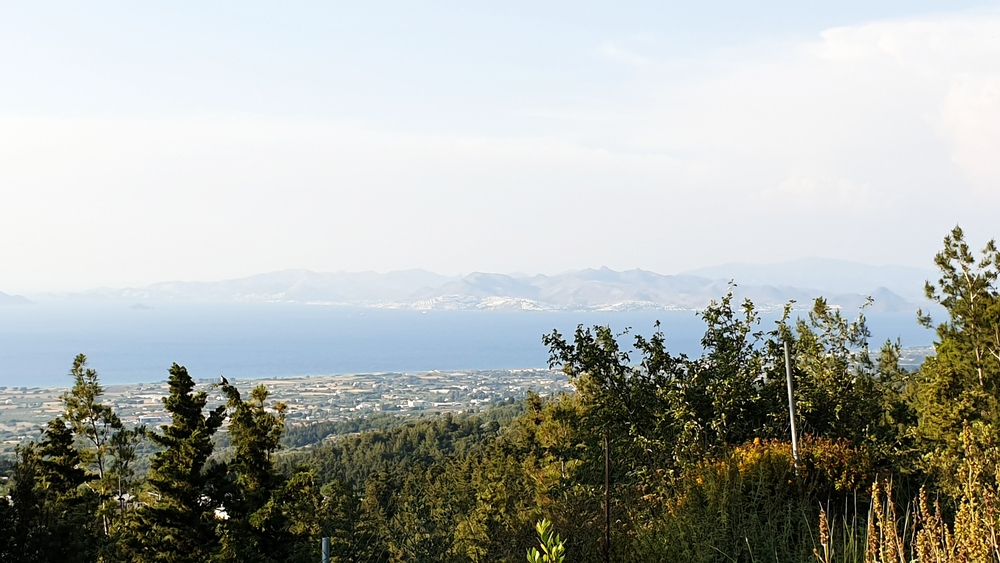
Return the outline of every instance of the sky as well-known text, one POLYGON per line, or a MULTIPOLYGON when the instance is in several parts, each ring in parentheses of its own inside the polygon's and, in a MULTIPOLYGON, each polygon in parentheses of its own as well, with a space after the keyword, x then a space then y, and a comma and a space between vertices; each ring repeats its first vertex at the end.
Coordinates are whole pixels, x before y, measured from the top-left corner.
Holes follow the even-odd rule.
POLYGON ((945 234, 958 223, 976 248, 997 235, 1000 204, 1000 2, 847 1, 835 2, 491 2, 5 2, 0 11, 0 292, 26 294, 143 285, 165 280, 210 281, 296 267, 322 271, 381 271, 420 268, 450 275, 475 271, 549 273, 592 267, 641 268, 667 274, 729 262, 771 263, 811 256, 929 268, 945 234))

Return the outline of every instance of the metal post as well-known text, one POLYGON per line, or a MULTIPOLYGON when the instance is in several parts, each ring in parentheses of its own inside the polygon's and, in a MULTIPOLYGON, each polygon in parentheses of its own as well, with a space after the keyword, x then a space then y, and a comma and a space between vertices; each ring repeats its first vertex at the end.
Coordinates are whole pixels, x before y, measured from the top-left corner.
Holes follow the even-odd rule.
POLYGON ((611 534, 610 505, 610 460, 609 433, 605 429, 604 438, 605 468, 605 492, 604 496, 605 522, 604 547, 604 563, 610 562, 611 546, 611 534))
POLYGON ((790 361, 790 355, 788 342, 784 341, 784 348, 787 388, 789 408, 792 449, 793 461, 796 475, 798 475, 799 465, 797 438, 796 417, 791 366, 790 361))
POLYGON ((322 560, 321 558, 322 563, 330 563, 331 559, 331 548, 330 537, 323 537, 321 547, 322 560))

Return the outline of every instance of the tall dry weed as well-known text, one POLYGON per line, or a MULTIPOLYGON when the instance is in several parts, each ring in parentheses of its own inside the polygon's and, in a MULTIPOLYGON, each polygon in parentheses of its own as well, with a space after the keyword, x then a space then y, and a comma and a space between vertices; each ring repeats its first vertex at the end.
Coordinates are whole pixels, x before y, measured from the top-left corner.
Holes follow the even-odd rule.
MULTIPOLYGON (((965 458, 962 465, 962 486, 953 521, 949 523, 944 516, 939 498, 932 503, 926 490, 922 488, 916 501, 901 514, 893 497, 892 482, 876 481, 872 487, 871 504, 864 533, 866 548, 860 562, 857 553, 836 553, 833 540, 834 532, 831 528, 826 511, 821 511, 819 527, 820 546, 814 550, 814 556, 822 563, 1000 563, 1000 484, 1000 453, 997 448, 982 448, 972 427, 966 425, 963 436, 965 458)), ((846 536, 854 536, 852 543, 857 543, 862 528, 845 522, 840 533, 846 536)))

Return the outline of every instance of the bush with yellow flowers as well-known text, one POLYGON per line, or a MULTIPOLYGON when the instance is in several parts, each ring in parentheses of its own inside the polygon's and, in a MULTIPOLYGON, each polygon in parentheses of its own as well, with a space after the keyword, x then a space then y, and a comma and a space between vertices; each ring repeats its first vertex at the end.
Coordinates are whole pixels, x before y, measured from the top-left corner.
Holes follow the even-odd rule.
POLYGON ((739 446, 716 458, 704 460, 680 476, 663 497, 662 512, 652 523, 636 533, 636 556, 657 554, 665 560, 700 562, 759 560, 786 562, 810 561, 816 543, 814 527, 821 503, 828 503, 837 495, 844 497, 859 487, 866 488, 875 470, 865 450, 854 448, 845 441, 805 438, 800 445, 799 462, 795 465, 790 443, 776 440, 758 440, 739 446))

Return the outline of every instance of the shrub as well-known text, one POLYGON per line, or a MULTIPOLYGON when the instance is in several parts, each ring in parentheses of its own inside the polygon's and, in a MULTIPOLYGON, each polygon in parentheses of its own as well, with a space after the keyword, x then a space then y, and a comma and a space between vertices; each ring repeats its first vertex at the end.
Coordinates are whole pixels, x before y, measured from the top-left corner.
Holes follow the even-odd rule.
POLYGON ((845 520, 837 529, 831 528, 826 512, 820 514, 820 546, 814 553, 821 563, 861 562, 866 563, 1000 563, 1000 460, 1000 453, 996 449, 986 450, 979 447, 972 428, 966 423, 963 433, 964 455, 957 478, 961 483, 953 521, 949 523, 944 516, 939 499, 931 502, 926 489, 922 488, 917 499, 901 514, 893 494, 892 483, 876 481, 871 490, 872 502, 864 529, 845 520), (836 536, 839 528, 840 541, 836 536))
POLYGON ((822 502, 828 502, 835 497, 847 497, 859 483, 870 482, 873 467, 865 451, 852 448, 847 442, 807 438, 802 441, 797 472, 794 463, 790 444, 786 442, 757 440, 735 448, 719 458, 703 461, 685 473, 660 497, 661 507, 658 515, 636 529, 631 558, 638 560, 654 560, 704 562, 758 560, 785 562, 800 562, 812 559, 816 538, 812 527, 822 502))
POLYGON ((537 548, 531 547, 527 553, 527 559, 529 563, 564 563, 565 559, 565 548, 562 539, 551 528, 551 522, 545 519, 541 519, 536 525, 536 529, 542 551, 540 553, 537 548))

